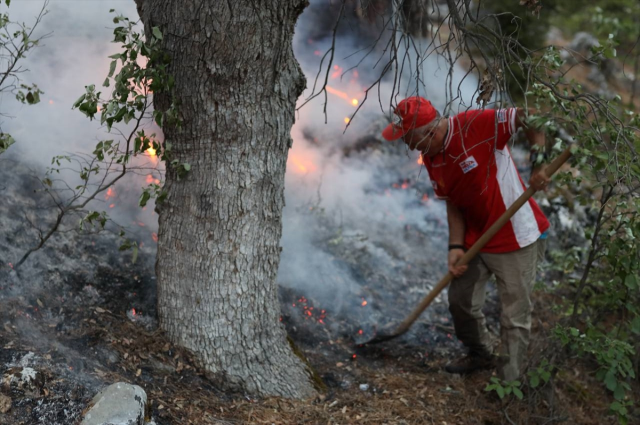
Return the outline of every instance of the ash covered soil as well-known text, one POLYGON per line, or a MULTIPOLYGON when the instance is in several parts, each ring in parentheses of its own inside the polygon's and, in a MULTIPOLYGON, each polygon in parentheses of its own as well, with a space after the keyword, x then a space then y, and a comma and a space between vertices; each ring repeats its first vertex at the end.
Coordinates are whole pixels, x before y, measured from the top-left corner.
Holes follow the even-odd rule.
MULTIPOLYGON (((0 171, 2 201, 0 205, 0 366, 3 378, 0 424, 77 424, 92 397, 105 386, 120 380, 141 386, 147 393, 150 406, 148 418, 158 424, 296 423, 439 424, 503 423, 505 417, 499 412, 508 406, 512 412, 540 412, 539 424, 561 419, 568 423, 603 423, 598 417, 605 404, 584 400, 567 388, 558 388, 550 394, 534 393, 528 402, 507 406, 483 392, 492 372, 483 372, 464 378, 442 372, 446 363, 464 352, 455 338, 445 301, 440 297, 406 335, 391 342, 368 347, 356 343, 372 334, 374 326, 401 320, 442 276, 443 268, 438 259, 423 255, 417 250, 429 238, 443 238, 447 231, 440 218, 426 219, 425 229, 404 228, 407 245, 402 247, 340 228, 342 239, 336 244, 336 223, 321 220, 316 239, 350 276, 337 275, 333 278, 362 282, 338 308, 313 291, 304 291, 289 282, 280 285, 281 320, 292 339, 322 379, 325 390, 313 400, 254 399, 243 394, 224 393, 189 352, 169 343, 157 325, 154 241, 147 230, 137 236, 143 243, 136 263, 131 263, 131 253, 118 251, 119 240, 115 232, 77 232, 77 217, 69 217, 62 229, 42 249, 32 254, 17 273, 11 267, 39 239, 37 227, 54 220, 56 213, 31 170, 19 162, 3 159, 0 171), (15 383, 11 375, 33 373, 38 376, 27 384, 15 383), (389 263, 382 270, 373 266, 383 260, 389 263)), ((534 322, 532 352, 543 349, 548 323, 540 314, 534 322)), ((498 313, 494 293, 487 304, 486 311, 491 329, 498 332, 498 313)), ((544 311, 550 295, 536 297, 536 311, 544 311)), ((392 189, 402 190, 406 181, 400 176, 392 189)), ((415 202, 420 203, 424 195, 417 193, 415 202)))

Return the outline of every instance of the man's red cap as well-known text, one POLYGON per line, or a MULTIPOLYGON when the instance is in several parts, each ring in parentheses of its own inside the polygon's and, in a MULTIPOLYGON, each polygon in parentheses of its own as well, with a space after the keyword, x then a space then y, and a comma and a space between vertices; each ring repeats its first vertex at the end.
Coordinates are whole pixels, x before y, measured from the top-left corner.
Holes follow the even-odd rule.
POLYGON ((437 115, 436 109, 432 105, 430 101, 421 97, 410 97, 401 101, 395 109, 394 113, 393 122, 382 131, 382 135, 386 140, 391 141, 398 139, 405 135, 409 130, 423 126, 429 123, 435 119, 437 115))

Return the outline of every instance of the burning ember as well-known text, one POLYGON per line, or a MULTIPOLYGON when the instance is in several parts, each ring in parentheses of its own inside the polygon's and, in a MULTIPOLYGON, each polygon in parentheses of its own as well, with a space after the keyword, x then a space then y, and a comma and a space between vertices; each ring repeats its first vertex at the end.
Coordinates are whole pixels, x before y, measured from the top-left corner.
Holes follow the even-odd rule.
POLYGON ((318 323, 325 324, 326 310, 322 309, 318 309, 310 304, 310 303, 304 296, 300 296, 295 304, 294 302, 291 306, 301 308, 301 311, 305 320, 314 319, 318 323))
POLYGON ((152 148, 154 147, 149 147, 146 151, 149 156, 154 157, 156 156, 156 149, 152 148))
POLYGON ((331 78, 334 79, 340 77, 341 73, 342 75, 343 70, 341 67, 336 64, 333 68, 334 71, 331 74, 331 78))
POLYGON ((363 297, 363 302, 362 300, 361 306, 363 306, 363 307, 367 305, 368 303, 363 297))
POLYGON ((157 243, 158 241, 158 237, 157 233, 153 232, 151 235, 153 241, 157 243))
POLYGON ((328 92, 334 95, 350 102, 350 104, 354 106, 358 106, 359 102, 358 99, 354 98, 350 98, 348 94, 344 92, 327 85, 326 88, 327 92, 328 92))
POLYGON ((116 194, 115 190, 113 187, 109 187, 106 192, 105 195, 105 199, 108 200, 114 198, 115 198, 116 194))
POLYGON ((146 183, 148 184, 152 184, 152 183, 156 184, 160 184, 160 180, 155 178, 154 177, 152 174, 150 174, 146 176, 146 183))

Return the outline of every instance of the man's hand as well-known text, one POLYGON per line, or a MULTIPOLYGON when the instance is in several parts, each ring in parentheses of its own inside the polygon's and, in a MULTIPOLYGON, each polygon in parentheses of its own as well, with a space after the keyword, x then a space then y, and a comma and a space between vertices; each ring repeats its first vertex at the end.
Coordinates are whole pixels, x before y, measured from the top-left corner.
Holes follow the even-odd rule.
POLYGON ((547 168, 543 166, 533 170, 529 181, 529 185, 537 191, 542 190, 546 191, 550 182, 550 178, 546 175, 545 168, 547 168))
POLYGON ((462 276, 467 269, 467 265, 455 266, 455 265, 464 254, 465 253, 463 249, 453 249, 449 251, 448 258, 448 270, 452 273, 454 277, 458 277, 462 276))

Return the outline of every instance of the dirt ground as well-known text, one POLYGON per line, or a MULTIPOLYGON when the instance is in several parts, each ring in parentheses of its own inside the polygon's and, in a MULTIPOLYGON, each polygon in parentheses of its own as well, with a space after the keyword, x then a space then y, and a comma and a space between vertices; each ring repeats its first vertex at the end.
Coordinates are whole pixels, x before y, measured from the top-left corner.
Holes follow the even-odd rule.
MULTIPOLYGON (((154 305, 154 282, 145 271, 130 266, 118 271, 103 268, 89 285, 82 274, 68 277, 61 291, 3 300, 0 309, 4 325, 0 330, 3 347, 0 354, 3 365, 9 364, 29 352, 35 353, 35 367, 44 377, 39 388, 29 393, 4 386, 1 392, 12 398, 12 409, 0 416, 0 424, 75 424, 94 393, 106 383, 123 381, 139 385, 148 392, 150 417, 158 424, 498 424, 506 423, 531 424, 593 424, 616 423, 614 418, 605 414, 611 399, 576 360, 574 369, 557 376, 552 385, 536 389, 526 388, 523 402, 513 398, 501 400, 494 394, 483 391, 493 372, 487 371, 464 377, 444 373, 443 366, 462 352, 445 323, 431 326, 434 338, 423 346, 412 341, 394 341, 371 347, 359 347, 349 338, 332 339, 319 333, 310 336, 312 327, 296 326, 296 332, 290 329, 292 338, 321 377, 326 388, 313 399, 297 401, 278 398, 254 399, 241 394, 222 393, 214 379, 201 370, 189 353, 171 345, 156 327, 154 305), (131 305, 137 306, 136 316, 130 310, 131 305)), ((531 347, 533 358, 548 357, 545 318, 537 313, 531 347)), ((548 294, 537 294, 537 312, 543 312, 552 300, 548 294)))

